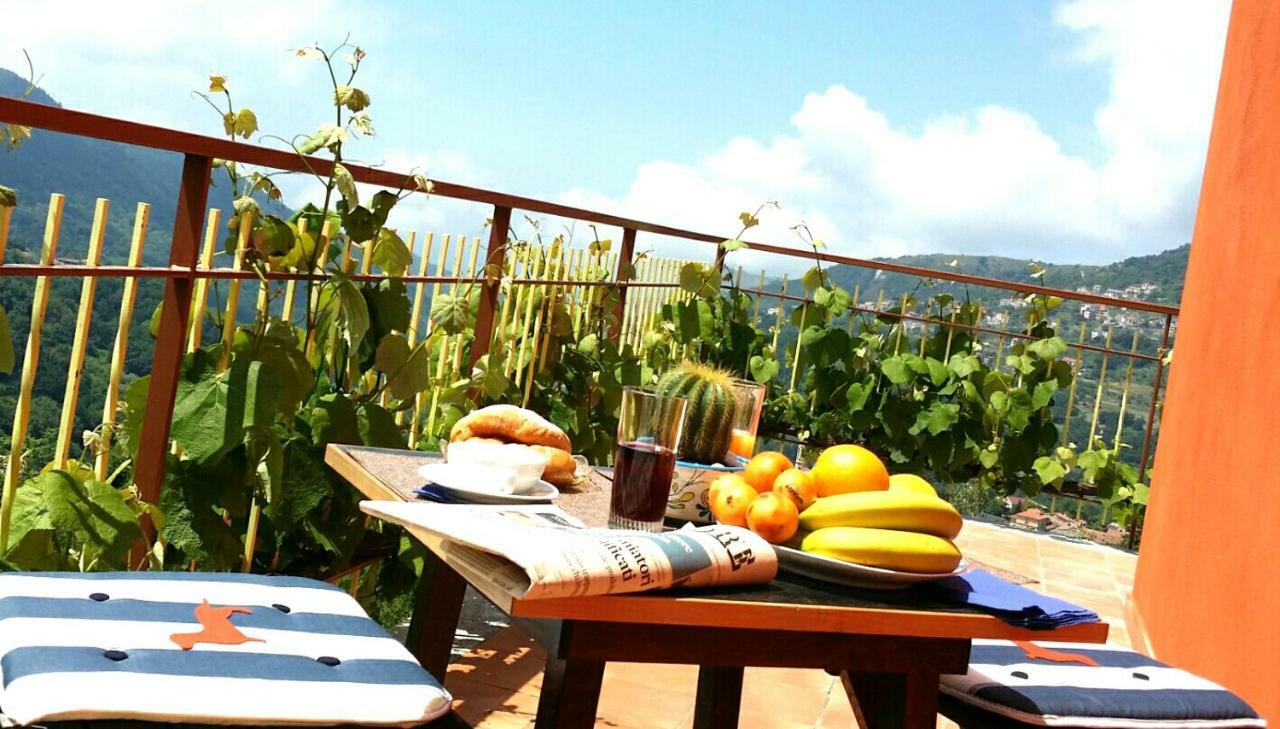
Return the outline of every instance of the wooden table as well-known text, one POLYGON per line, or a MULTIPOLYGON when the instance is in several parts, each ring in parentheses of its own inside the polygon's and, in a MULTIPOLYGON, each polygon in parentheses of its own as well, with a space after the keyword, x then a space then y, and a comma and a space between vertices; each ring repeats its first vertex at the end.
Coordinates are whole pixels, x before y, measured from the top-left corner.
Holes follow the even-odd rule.
MULTIPOLYGON (((505 593, 484 595, 545 646, 548 656, 536 721, 536 727, 593 727, 605 664, 610 660, 699 665, 694 727, 736 727, 744 666, 815 668, 838 674, 870 727, 926 728, 935 726, 939 674, 965 672, 972 638, 1104 642, 1109 628, 1105 623, 1079 625, 1050 632, 1020 629, 972 608, 939 601, 919 587, 893 592, 847 588, 783 573, 768 585, 564 599, 518 600, 505 593)), ((445 676, 466 582, 438 558, 425 564, 408 637, 408 646, 433 675, 445 676)), ((330 444, 325 461, 370 499, 414 500, 413 490, 422 484, 416 467, 438 459, 430 454, 330 444)), ((582 489, 565 490, 558 504, 590 525, 603 527, 608 511, 608 480, 596 474, 582 489)))

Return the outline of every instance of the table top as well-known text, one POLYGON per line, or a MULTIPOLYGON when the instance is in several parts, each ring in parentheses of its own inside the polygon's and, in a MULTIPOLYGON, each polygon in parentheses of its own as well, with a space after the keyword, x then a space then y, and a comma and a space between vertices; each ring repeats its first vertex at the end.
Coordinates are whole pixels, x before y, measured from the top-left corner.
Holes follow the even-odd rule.
MULTIPOLYGON (((1033 631, 1015 627, 976 609, 933 598, 925 585, 899 590, 879 590, 845 587, 782 572, 767 585, 707 588, 591 597, 521 600, 504 595, 485 595, 514 617, 686 625, 947 638, 1002 638, 1012 640, 1041 640, 1105 642, 1108 631, 1106 622, 1078 625, 1051 631, 1033 631)), ((417 500, 413 490, 423 485, 415 470, 421 465, 439 460, 439 455, 413 451, 330 444, 325 461, 370 500, 417 500)), ((607 521, 610 481, 606 475, 595 471, 576 488, 564 488, 556 504, 591 526, 604 527, 607 521)))

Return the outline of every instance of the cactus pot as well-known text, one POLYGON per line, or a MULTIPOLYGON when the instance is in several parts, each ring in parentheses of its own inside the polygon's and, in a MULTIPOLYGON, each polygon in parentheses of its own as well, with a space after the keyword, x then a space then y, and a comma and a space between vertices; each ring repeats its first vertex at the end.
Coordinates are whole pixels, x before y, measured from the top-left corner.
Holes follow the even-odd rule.
POLYGON ((716 478, 727 473, 739 473, 744 470, 746 459, 738 458, 738 465, 732 466, 721 464, 702 464, 678 460, 675 468, 666 513, 667 518, 699 524, 709 524, 713 521, 710 509, 708 490, 711 482, 716 478))

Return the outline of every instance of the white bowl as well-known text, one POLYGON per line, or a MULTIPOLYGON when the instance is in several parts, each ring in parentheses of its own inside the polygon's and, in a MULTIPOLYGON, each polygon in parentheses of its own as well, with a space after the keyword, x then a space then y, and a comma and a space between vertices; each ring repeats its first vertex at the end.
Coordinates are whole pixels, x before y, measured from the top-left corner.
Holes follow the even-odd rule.
POLYGON ((546 457, 523 445, 468 441, 449 442, 445 450, 446 463, 479 468, 493 474, 509 474, 509 478, 497 479, 509 485, 510 493, 521 493, 535 486, 539 481, 547 462, 546 457))

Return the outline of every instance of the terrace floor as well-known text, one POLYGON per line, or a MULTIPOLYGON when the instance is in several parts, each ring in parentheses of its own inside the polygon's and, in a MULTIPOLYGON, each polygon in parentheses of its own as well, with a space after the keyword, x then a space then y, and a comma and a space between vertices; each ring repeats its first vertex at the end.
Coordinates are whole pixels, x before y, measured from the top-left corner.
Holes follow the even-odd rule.
MULTIPOLYGON (((1023 579, 1028 587, 1067 599, 1097 611, 1111 625, 1110 642, 1130 645, 1123 621, 1124 603, 1131 591, 1137 556, 1103 546, 1071 542, 978 522, 968 522, 958 542, 967 559, 1023 579)), ((454 694, 456 714, 472 726, 499 729, 531 727, 536 711, 544 653, 529 637, 515 627, 505 627, 461 656, 450 667, 445 685, 454 694)), ((828 728, 857 726, 840 682, 820 670, 748 668, 745 675, 740 727, 756 729, 828 728)), ((620 663, 607 666, 596 725, 631 729, 691 726, 696 667, 620 663)), ((940 719, 939 726, 955 726, 940 719)))

